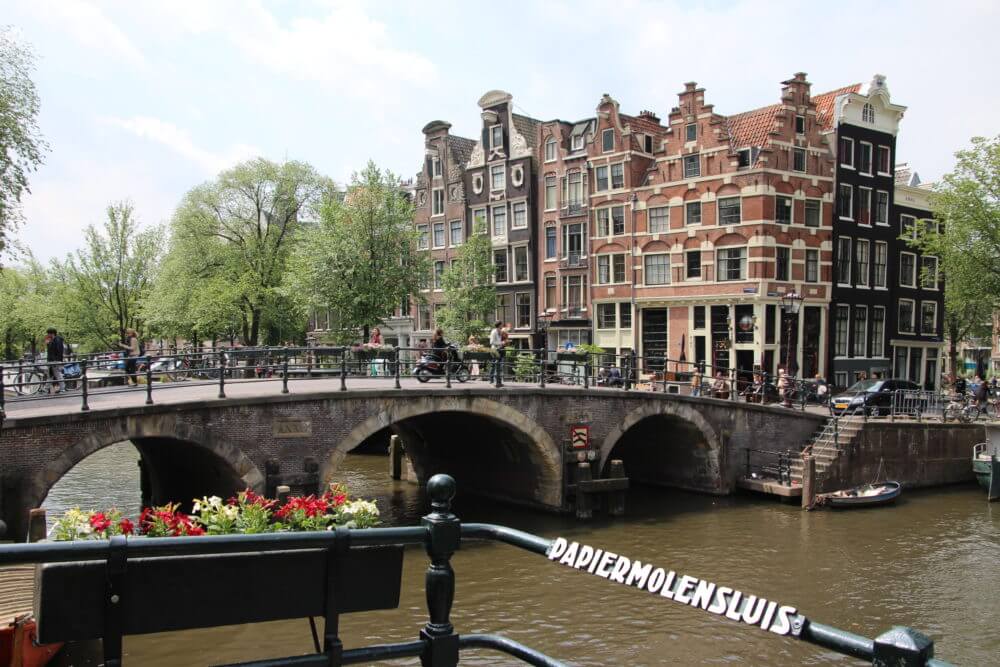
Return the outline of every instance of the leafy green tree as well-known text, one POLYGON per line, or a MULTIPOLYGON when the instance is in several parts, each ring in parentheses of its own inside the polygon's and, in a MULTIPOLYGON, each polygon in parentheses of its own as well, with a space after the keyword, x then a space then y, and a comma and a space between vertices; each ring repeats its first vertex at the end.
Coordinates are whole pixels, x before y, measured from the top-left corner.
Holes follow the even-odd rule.
POLYGON ((931 202, 935 217, 941 224, 918 227, 915 244, 921 251, 938 257, 946 279, 946 303, 945 326, 951 342, 950 356, 953 370, 957 359, 957 346, 962 340, 976 333, 989 322, 991 311, 1000 306, 1000 136, 992 138, 974 137, 971 148, 956 153, 957 162, 953 172, 945 176, 932 193, 931 202))
POLYGON ((311 307, 331 310, 336 316, 340 338, 355 338, 360 329, 367 340, 369 328, 388 316, 407 297, 419 294, 420 276, 429 273, 429 262, 424 253, 417 252, 417 238, 412 223, 413 209, 396 176, 369 163, 360 174, 355 174, 343 201, 331 200, 321 213, 319 222, 305 230, 294 261, 294 288, 311 307))
POLYGON ((166 264, 154 298, 163 315, 157 315, 164 330, 196 332, 203 336, 224 336, 236 324, 241 340, 250 346, 262 343, 262 331, 300 330, 304 322, 298 296, 286 288, 287 263, 304 221, 315 219, 326 202, 334 195, 334 183, 307 164, 293 161, 280 164, 259 158, 239 164, 188 193, 175 213, 166 264))
POLYGON ((53 261, 52 276, 55 283, 52 299, 64 323, 62 330, 67 339, 76 340, 89 349, 113 349, 126 328, 134 328, 142 334, 146 331, 139 306, 150 291, 154 271, 160 256, 162 230, 156 227, 141 230, 130 201, 121 201, 107 206, 107 219, 100 229, 91 224, 85 231, 85 246, 61 262, 53 261))
POLYGON ((20 203, 23 194, 29 191, 28 177, 42 162, 47 146, 42 137, 38 126, 39 100, 31 75, 34 65, 34 57, 30 48, 17 42, 11 29, 0 29, 0 252, 4 251, 8 232, 21 220, 20 203))
POLYGON ((52 301, 52 283, 46 270, 29 254, 27 265, 6 268, 0 272, 0 342, 3 358, 13 359, 28 351, 36 351, 41 338, 48 327, 64 328, 64 324, 52 301))
POLYGON ((474 334, 484 344, 491 325, 490 318, 496 307, 496 294, 493 284, 493 267, 491 259, 491 242, 484 226, 479 226, 458 250, 454 263, 445 271, 442 282, 446 301, 438 314, 438 321, 448 336, 462 344, 474 334))

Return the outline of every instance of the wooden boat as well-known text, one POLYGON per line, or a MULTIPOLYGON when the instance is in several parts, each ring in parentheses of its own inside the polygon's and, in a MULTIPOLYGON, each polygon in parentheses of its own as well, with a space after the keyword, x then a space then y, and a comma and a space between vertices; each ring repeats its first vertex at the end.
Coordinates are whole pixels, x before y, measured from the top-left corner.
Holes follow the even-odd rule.
POLYGON ((823 496, 824 504, 838 508, 850 508, 876 506, 893 502, 901 493, 901 484, 894 481, 885 481, 855 487, 830 493, 823 496))
POLYGON ((39 645, 34 641, 36 637, 36 623, 31 614, 34 588, 35 566, 11 566, 0 568, 0 667, 41 667, 47 664, 61 648, 62 644, 39 645))
POLYGON ((990 442, 983 442, 974 445, 972 460, 973 471, 981 487, 985 490, 990 501, 1000 499, 1000 461, 995 450, 990 450, 990 442))

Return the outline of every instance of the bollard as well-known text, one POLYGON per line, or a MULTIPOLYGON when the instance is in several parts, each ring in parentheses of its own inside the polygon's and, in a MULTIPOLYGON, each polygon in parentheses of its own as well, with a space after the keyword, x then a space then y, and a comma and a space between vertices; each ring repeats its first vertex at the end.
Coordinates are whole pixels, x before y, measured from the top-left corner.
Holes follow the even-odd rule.
POLYGON ((150 360, 147 356, 146 365, 146 371, 145 375, 146 383, 146 396, 145 405, 153 405, 152 392, 152 373, 150 360))
POLYGON ((224 352, 220 351, 218 354, 219 386, 218 399, 226 399, 225 388, 225 373, 226 361, 224 352))
POLYGON ((287 501, 290 495, 291 491, 290 487, 287 485, 278 485, 276 488, 276 495, 278 502, 278 506, 284 505, 287 501))
POLYGON ((546 384, 547 365, 546 360, 546 355, 543 349, 539 358, 539 384, 540 388, 545 388, 546 384))
POLYGON ((576 481, 577 485, 576 496, 576 519, 587 520, 592 518, 592 504, 590 495, 581 491, 581 482, 588 482, 592 480, 592 475, 591 464, 588 462, 579 462, 577 468, 577 472, 576 481))
POLYGON ((388 452, 389 454, 389 475, 392 480, 399 480, 402 478, 403 466, 403 447, 399 436, 393 433, 390 437, 388 452))
POLYGON ((282 387, 281 394, 289 394, 288 381, 288 358, 287 352, 283 360, 282 369, 282 387))
POLYGON ((458 635, 449 619, 454 598, 455 576, 449 560, 459 547, 461 523, 451 511, 451 503, 456 491, 454 479, 447 475, 437 474, 427 482, 427 492, 431 499, 432 512, 421 519, 421 523, 428 531, 426 551, 431 561, 425 576, 425 591, 429 620, 419 634, 424 646, 421 663, 428 667, 453 667, 458 665, 458 635))
MULTIPOLYGON (((612 516, 623 516, 625 513, 625 490, 617 490, 609 492, 608 499, 608 513, 612 516)), ((625 474, 623 461, 619 459, 612 459, 609 465, 609 478, 616 479, 625 478, 625 474)))
POLYGON ((46 519, 46 510, 42 508, 29 509, 28 522, 28 533, 27 542, 37 542, 45 540, 47 534, 46 519))
POLYGON ((897 626, 875 638, 873 646, 873 659, 872 664, 881 667, 923 667, 934 656, 934 643, 930 638, 911 628, 897 626))
POLYGON ((346 391, 346 377, 347 369, 346 354, 346 350, 347 349, 343 350, 341 355, 340 376, 340 391, 346 391))
POLYGON ((394 351, 394 388, 399 389, 401 388, 400 377, 400 350, 397 346, 394 351))
POLYGON ((810 455, 805 455, 802 457, 803 465, 801 507, 804 509, 811 509, 815 502, 815 478, 816 474, 815 463, 815 459, 810 455))
POLYGON ((81 392, 82 402, 81 411, 89 411, 88 397, 89 389, 88 372, 87 374, 88 364, 84 359, 81 363, 81 382, 82 394, 81 392))

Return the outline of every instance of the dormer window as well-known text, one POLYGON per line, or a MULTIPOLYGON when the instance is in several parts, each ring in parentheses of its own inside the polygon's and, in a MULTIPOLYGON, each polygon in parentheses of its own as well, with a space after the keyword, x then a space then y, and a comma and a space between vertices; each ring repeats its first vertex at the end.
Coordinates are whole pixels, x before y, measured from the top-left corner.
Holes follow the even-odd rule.
POLYGON ((503 131, 501 125, 495 125, 490 128, 490 148, 492 149, 501 148, 503 143, 503 131))
POLYGON ((572 137, 572 150, 574 151, 583 150, 584 146, 584 135, 581 133, 572 137))
POLYGON ((440 158, 434 157, 436 158, 432 158, 432 177, 439 177, 442 175, 442 171, 441 162, 440 158))
POLYGON ((602 152, 606 153, 614 150, 614 129, 605 129, 602 133, 602 152))
POLYGON ((796 134, 805 134, 806 128, 806 122, 805 116, 801 115, 796 115, 795 120, 795 130, 796 134))
POLYGON ((738 167, 742 168, 750 166, 751 156, 751 150, 748 148, 738 151, 738 167))
POLYGON ((862 118, 863 122, 874 124, 875 122, 875 111, 873 106, 869 103, 865 103, 862 110, 862 118))
POLYGON ((653 137, 650 135, 644 135, 644 148, 646 153, 652 154, 654 150, 653 145, 653 137))
POLYGON ((545 142, 545 147, 544 156, 545 162, 550 162, 556 160, 556 141, 554 138, 550 138, 545 142))
POLYGON ((686 125, 685 130, 685 141, 690 142, 695 141, 697 137, 697 124, 692 123, 686 125))

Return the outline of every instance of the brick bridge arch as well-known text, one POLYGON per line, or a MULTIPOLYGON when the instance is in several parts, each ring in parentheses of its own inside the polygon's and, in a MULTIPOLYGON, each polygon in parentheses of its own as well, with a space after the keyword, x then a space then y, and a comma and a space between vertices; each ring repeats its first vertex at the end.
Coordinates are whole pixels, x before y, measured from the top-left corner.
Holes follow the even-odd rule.
MULTIPOLYGON (((434 472, 426 459, 427 448, 448 429, 449 415, 466 415, 513 433, 520 445, 527 447, 529 460, 534 465, 524 470, 535 476, 530 485, 530 498, 509 498, 553 508, 562 505, 562 467, 559 449, 547 430, 525 414, 499 402, 481 397, 465 395, 433 397, 403 402, 387 402, 381 405, 378 412, 355 426, 336 446, 321 467, 321 479, 328 480, 334 476, 346 454, 380 431, 389 428, 400 434, 422 481, 434 472), (427 429, 427 420, 433 416, 437 421, 433 427, 427 429), (424 428, 420 428, 415 422, 424 420, 424 428), (424 432, 428 437, 422 438, 424 432)), ((483 432, 462 434, 468 438, 467 447, 475 447, 482 443, 483 432)))

